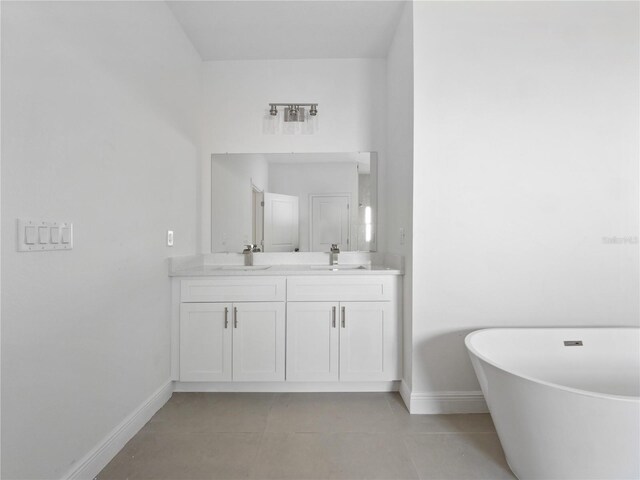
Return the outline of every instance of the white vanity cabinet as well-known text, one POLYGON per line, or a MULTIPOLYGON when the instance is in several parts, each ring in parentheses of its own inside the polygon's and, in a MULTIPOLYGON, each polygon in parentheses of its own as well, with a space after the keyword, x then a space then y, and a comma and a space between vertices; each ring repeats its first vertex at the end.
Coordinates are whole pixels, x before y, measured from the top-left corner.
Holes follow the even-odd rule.
POLYGON ((286 347, 287 357, 286 376, 288 381, 339 381, 339 302, 287 302, 287 338, 286 347))
POLYGON ((244 303, 234 304, 233 337, 233 381, 283 381, 285 377, 285 306, 283 302, 261 302, 257 303, 244 303))
POLYGON ((340 302, 341 313, 340 344, 340 381, 373 381, 400 380, 399 335, 397 317, 392 310, 390 302, 340 302))
POLYGON ((398 340, 399 336, 397 318, 393 311, 391 302, 361 302, 287 302, 287 381, 378 381, 397 380, 399 376, 398 340))
POLYGON ((338 381, 347 382, 370 381, 390 381, 400 379, 400 330, 396 299, 397 281, 394 276, 354 276, 326 277, 293 277, 288 280, 287 291, 287 381, 338 381))
POLYGON ((176 279, 174 297, 177 301, 173 369, 175 379, 186 389, 262 391, 312 391, 316 388, 349 391, 364 388, 391 388, 391 382, 401 379, 401 324, 398 309, 401 276, 395 275, 354 274, 349 275, 256 275, 223 275, 176 279))
POLYGON ((229 326, 229 314, 232 304, 214 303, 181 303, 180 308, 180 315, 179 344, 180 370, 179 377, 181 381, 232 381, 232 332, 229 326))
POLYGON ((272 279, 263 277, 232 277, 225 282, 220 278, 201 280, 183 280, 181 287, 179 338, 179 380, 183 382, 263 381, 285 381, 285 278, 272 279), (239 302, 220 301, 247 298, 273 301, 239 302))

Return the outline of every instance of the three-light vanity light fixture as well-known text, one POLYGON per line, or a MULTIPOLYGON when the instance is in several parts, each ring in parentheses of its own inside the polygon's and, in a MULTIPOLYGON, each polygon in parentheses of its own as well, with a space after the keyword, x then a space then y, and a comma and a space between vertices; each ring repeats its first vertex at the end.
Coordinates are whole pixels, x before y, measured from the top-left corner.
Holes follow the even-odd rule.
POLYGON ((319 104, 309 103, 269 103, 270 108, 269 112, 271 116, 277 116, 278 112, 277 107, 284 107, 284 116, 283 120, 286 122, 303 122, 307 120, 307 116, 305 113, 305 107, 309 107, 308 115, 314 117, 318 114, 317 105, 319 104))
POLYGON ((296 134, 301 134, 305 135, 314 134, 318 131, 318 103, 269 103, 269 109, 265 114, 263 121, 263 134, 277 134, 282 133, 287 135, 296 134), (278 109, 278 107, 283 107, 283 115, 278 109))

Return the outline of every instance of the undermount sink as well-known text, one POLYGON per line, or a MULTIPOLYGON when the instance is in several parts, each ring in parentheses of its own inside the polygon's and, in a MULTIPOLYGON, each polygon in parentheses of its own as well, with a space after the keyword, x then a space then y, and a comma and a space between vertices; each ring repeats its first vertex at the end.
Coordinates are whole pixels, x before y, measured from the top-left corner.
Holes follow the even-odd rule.
POLYGON ((366 269, 367 267, 363 265, 311 265, 310 268, 316 270, 347 270, 366 269))
POLYGON ((219 266, 220 270, 239 271, 248 271, 265 270, 270 268, 270 266, 259 265, 257 266, 234 265, 226 265, 220 267, 219 266))

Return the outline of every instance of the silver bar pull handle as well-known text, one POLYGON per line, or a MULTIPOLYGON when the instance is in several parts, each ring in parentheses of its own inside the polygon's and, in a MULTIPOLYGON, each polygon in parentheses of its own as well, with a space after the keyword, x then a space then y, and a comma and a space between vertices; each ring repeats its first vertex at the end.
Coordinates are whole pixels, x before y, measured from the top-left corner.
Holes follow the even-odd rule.
POLYGON ((334 305, 332 308, 332 327, 335 328, 336 328, 336 308, 334 305))
POLYGON ((342 328, 345 328, 346 309, 346 308, 347 307, 342 306, 341 308, 342 318, 342 328))
POLYGON ((224 328, 227 329, 228 327, 228 307, 225 307, 224 310, 224 328))
POLYGON ((237 307, 234 307, 234 328, 238 328, 238 321, 237 314, 238 316, 237 307))

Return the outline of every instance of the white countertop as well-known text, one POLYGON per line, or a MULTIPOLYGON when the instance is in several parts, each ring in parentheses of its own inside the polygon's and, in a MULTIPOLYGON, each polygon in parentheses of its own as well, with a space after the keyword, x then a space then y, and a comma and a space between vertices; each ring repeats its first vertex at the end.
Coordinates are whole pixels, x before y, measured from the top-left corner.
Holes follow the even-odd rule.
POLYGON ((295 264, 293 265, 259 265, 249 270, 243 270, 241 265, 201 265, 172 270, 169 275, 175 277, 208 276, 276 276, 299 275, 401 275, 404 273, 401 270, 379 265, 365 266, 365 268, 349 268, 355 265, 340 265, 335 269, 329 269, 329 265, 305 265, 295 264))

